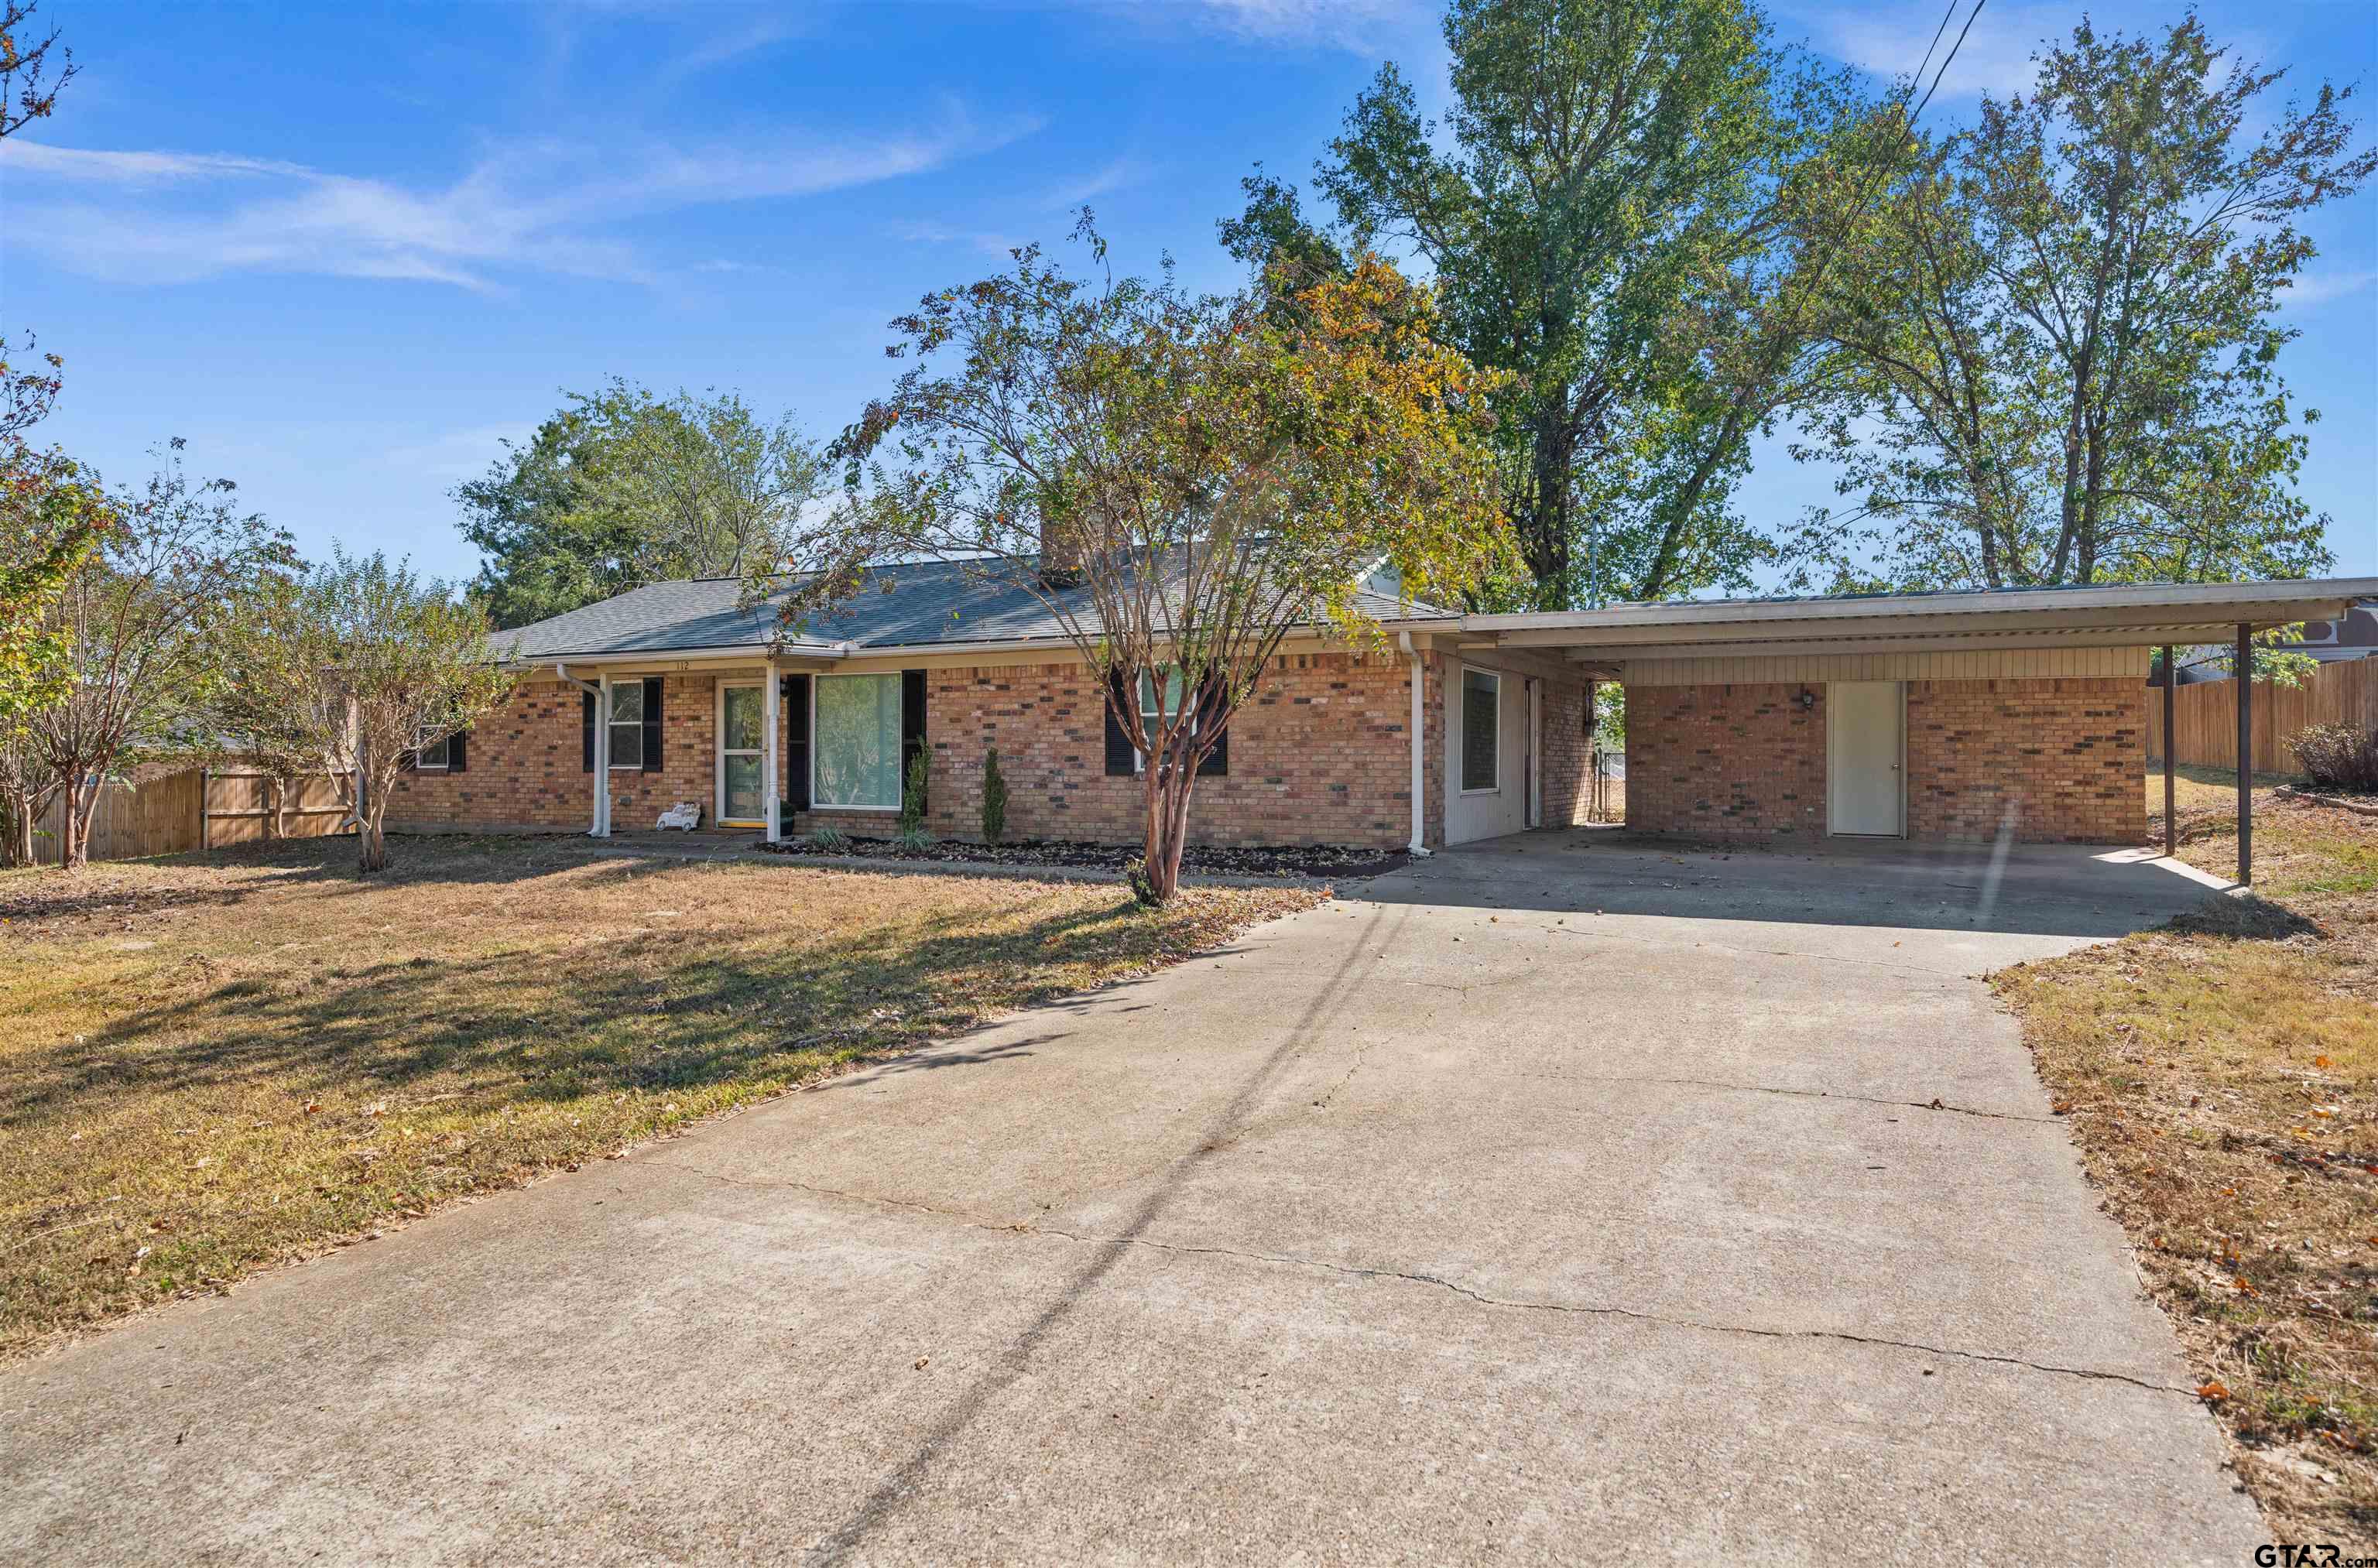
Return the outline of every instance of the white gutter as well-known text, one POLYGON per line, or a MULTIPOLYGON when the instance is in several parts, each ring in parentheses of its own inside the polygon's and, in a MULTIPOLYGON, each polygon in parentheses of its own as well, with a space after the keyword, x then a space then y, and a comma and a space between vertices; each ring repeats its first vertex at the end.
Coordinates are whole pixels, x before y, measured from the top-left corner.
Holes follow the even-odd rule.
POLYGON ((1783 623, 1850 619, 1902 620, 1915 616, 1964 617, 2047 614, 2054 624, 2115 612, 2192 611, 2221 623, 2291 611, 2285 618, 2331 618, 2335 607, 2378 593, 2378 578, 2182 584, 2161 584, 1786 600, 1680 601, 1653 604, 1632 603, 1598 609, 1464 616, 1459 626, 1465 631, 1574 630, 1644 627, 1674 628, 1739 623, 1783 623))
POLYGON ((609 762, 609 676, 601 675, 594 684, 571 676, 566 664, 557 661, 553 666, 558 679, 594 698, 597 716, 594 728, 594 744, 593 815, 588 836, 605 838, 611 836, 611 803, 608 781, 609 762))
POLYGON ((1410 730, 1411 825, 1408 852, 1415 857, 1427 857, 1432 852, 1425 846, 1423 658, 1408 629, 1398 633, 1399 647, 1410 656, 1411 712, 1410 730))

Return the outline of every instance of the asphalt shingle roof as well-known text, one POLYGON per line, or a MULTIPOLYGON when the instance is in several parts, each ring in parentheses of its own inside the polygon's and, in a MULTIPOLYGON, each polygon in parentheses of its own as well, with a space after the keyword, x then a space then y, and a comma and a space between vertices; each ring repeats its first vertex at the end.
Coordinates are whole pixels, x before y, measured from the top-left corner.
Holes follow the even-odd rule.
MULTIPOLYGON (((817 648, 847 641, 863 648, 1054 639, 1065 635, 1058 616, 1035 594, 962 562, 930 562, 876 569, 853 598, 833 615, 813 617, 785 646, 817 648)), ((525 660, 758 647, 769 642, 775 628, 777 599, 748 610, 739 607, 744 580, 719 578, 674 581, 651 584, 516 630, 497 633, 497 645, 525 660)), ((1391 596, 1366 592, 1359 596, 1366 613, 1384 621, 1445 614, 1429 606, 1401 604, 1391 596)), ((1090 620, 1087 592, 1077 591, 1084 620, 1090 620)))

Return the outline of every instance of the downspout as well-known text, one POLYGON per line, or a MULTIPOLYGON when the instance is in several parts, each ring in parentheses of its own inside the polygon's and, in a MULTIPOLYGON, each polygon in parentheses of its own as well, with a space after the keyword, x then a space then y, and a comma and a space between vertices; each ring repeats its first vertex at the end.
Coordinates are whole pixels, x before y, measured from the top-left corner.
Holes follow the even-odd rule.
POLYGON ((594 698, 596 705, 596 722, 594 728, 594 743, 593 818, 588 835, 604 839, 610 836, 607 676, 599 676, 594 684, 571 676, 563 664, 557 662, 554 666, 558 680, 594 698))
POLYGON ((1426 857, 1432 853, 1425 845, 1423 656, 1415 645, 1410 630, 1398 632, 1399 646, 1410 656, 1411 707, 1410 730, 1411 825, 1408 852, 1415 857, 1426 857))

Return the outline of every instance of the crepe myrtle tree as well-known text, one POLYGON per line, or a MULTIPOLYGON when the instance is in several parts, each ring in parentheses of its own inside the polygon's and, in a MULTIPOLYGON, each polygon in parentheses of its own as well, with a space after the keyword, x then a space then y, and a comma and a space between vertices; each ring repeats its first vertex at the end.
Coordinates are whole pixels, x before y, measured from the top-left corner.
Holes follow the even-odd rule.
POLYGON ((257 514, 240 512, 230 480, 191 482, 182 468, 178 437, 144 487, 109 492, 110 524, 94 550, 43 613, 65 651, 65 674, 57 697, 25 717, 27 738, 63 793, 66 811, 60 860, 70 869, 86 865, 92 816, 103 782, 140 761, 187 744, 218 673, 209 655, 210 632, 252 589, 296 562, 289 537, 257 514))
POLYGON ((1393 581, 1405 596, 1454 598, 1517 572, 1486 435, 1488 377, 1438 339, 1434 295, 1375 256, 1358 256, 1343 274, 1304 286, 1283 276, 1235 296, 1191 295, 1171 277, 1115 279, 1087 209, 1075 233, 1092 256, 1092 276, 1071 276, 1027 245, 1006 272, 931 294, 892 324, 901 338, 888 353, 915 362, 833 447, 847 466, 845 502, 804 530, 792 565, 804 569, 781 603, 789 628, 871 586, 870 567, 941 558, 1034 596, 1101 681, 1110 711, 1141 759, 1145 844, 1133 886, 1144 903, 1161 904, 1175 892, 1195 777, 1291 628, 1326 624, 1351 641, 1380 635, 1357 597, 1363 581, 1393 581))
POLYGON ((210 711, 215 727, 282 782, 318 773, 330 774, 358 829, 360 872, 370 875, 386 865, 384 818, 397 777, 418 749, 445 742, 506 700, 513 684, 481 609, 458 599, 445 581, 420 579, 404 560, 391 564, 379 553, 355 558, 334 547, 330 563, 265 584, 223 625, 214 641, 222 673, 210 711))

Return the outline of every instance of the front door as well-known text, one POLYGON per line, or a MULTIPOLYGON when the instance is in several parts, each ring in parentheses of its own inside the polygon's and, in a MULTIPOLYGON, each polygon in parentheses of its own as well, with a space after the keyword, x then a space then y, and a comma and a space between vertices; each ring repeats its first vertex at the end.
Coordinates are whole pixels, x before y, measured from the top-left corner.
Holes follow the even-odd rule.
POLYGON ((1829 830, 1836 835, 1896 837, 1904 833, 1903 752, 1904 703, 1902 687, 1897 681, 1832 682, 1827 688, 1829 830))
POLYGON ((722 823, 763 824, 763 687, 754 684, 722 684, 718 719, 718 798, 715 820, 722 823))

